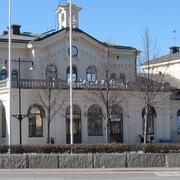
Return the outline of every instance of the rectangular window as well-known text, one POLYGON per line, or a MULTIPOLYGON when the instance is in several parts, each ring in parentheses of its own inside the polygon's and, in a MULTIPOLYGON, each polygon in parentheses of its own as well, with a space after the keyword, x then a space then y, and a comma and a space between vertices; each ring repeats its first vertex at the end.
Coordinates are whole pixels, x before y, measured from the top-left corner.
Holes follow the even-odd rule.
POLYGON ((116 78, 116 74, 112 73, 111 75, 110 73, 110 78, 111 80, 115 80, 116 78))
POLYGON ((96 81, 96 74, 92 74, 92 81, 96 81))
POLYGON ((125 74, 121 73, 119 77, 120 84, 121 83, 125 83, 125 74))
POLYGON ((96 81, 96 74, 91 74, 87 73, 86 78, 87 76, 87 81, 96 81))
POLYGON ((91 81, 91 74, 87 74, 87 81, 91 81))

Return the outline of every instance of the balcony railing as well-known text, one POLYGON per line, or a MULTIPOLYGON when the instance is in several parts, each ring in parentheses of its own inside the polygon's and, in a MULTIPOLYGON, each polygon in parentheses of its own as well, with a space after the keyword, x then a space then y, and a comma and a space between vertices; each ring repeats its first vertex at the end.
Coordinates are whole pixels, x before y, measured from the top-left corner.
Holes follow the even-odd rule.
MULTIPOLYGON (((142 91, 147 91, 147 85, 143 84, 140 83, 139 85, 135 84, 132 82, 123 83, 118 81, 111 81, 107 82, 104 80, 91 82, 91 81, 82 80, 84 81, 75 81, 72 83, 73 89, 79 90, 83 89, 88 90, 99 90, 97 89, 103 90, 109 88, 107 89, 114 90, 124 90, 135 91, 133 90, 142 91)), ((20 87, 23 89, 45 89, 49 88, 54 89, 69 89, 69 84, 67 81, 59 80, 61 79, 50 81, 48 81, 44 79, 23 79, 21 80, 20 81, 20 87)), ((152 88, 149 89, 149 91, 171 91, 173 90, 171 86, 170 86, 165 83, 164 84, 160 83, 155 83, 157 84, 153 84, 152 88)), ((1 80, 0 83, 0 89, 8 88, 7 87, 7 79, 5 80, 1 80)), ((12 79, 11 83, 11 87, 14 88, 18 88, 18 81, 13 81, 12 79)))
MULTIPOLYGON (((48 88, 55 89, 69 89, 69 84, 67 81, 59 80, 50 81, 37 79, 32 79, 34 80, 28 79, 24 79, 20 80, 20 87, 26 89, 44 89, 48 88)), ((106 81, 97 81, 93 82, 87 81, 83 80, 85 81, 76 81, 72 83, 73 89, 95 89, 93 90, 100 89, 104 89, 108 88, 113 90, 114 89, 119 89, 123 90, 127 89, 127 85, 126 84, 114 81, 111 81, 107 83, 106 81)), ((18 81, 12 81, 12 87, 14 88, 18 88, 18 81)))
POLYGON ((1 80, 0 83, 0 89, 5 88, 7 88, 7 79, 3 80, 1 80))

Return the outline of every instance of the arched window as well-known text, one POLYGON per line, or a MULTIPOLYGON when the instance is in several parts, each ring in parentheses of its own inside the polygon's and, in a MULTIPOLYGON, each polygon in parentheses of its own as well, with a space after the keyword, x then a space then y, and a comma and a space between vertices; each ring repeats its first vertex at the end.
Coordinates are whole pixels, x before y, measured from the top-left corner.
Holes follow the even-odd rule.
POLYGON ((15 68, 13 71, 12 69, 12 80, 15 81, 18 79, 18 72, 15 68))
POLYGON ((111 114, 111 135, 114 135, 123 134, 123 112, 121 107, 117 105, 113 105, 112 107, 111 114))
MULTIPOLYGON (((73 106, 73 117, 76 118, 80 118, 81 116, 81 111, 79 107, 80 106, 74 105, 73 106)), ((66 117, 69 117, 70 115, 70 106, 68 106, 68 108, 66 110, 66 117)))
POLYGON ((101 136, 102 134, 102 112, 99 106, 97 105, 93 105, 89 107, 88 112, 88 136, 101 136))
POLYGON ((96 68, 91 66, 92 67, 88 67, 86 71, 86 77, 87 81, 96 81, 97 77, 96 70, 96 68))
MULTIPOLYGON (((155 107, 150 106, 148 115, 147 116, 147 133, 150 134, 154 134, 154 124, 157 114, 156 116, 156 112, 154 108, 155 107)), ((144 128, 145 118, 145 114, 146 116, 145 111, 146 111, 145 108, 143 108, 142 113, 143 127, 143 131, 144 133, 144 128)))
POLYGON ((46 79, 49 80, 56 80, 57 78, 57 67, 56 66, 52 64, 48 64, 46 70, 46 79))
MULTIPOLYGON (((77 71, 76 67, 73 66, 72 69, 72 81, 77 81, 77 71)), ((70 77, 70 67, 68 67, 67 70, 67 80, 69 83, 70 77)))
POLYGON ((2 124, 2 135, 1 133, 2 137, 6 137, 6 113, 5 108, 6 107, 2 106, 1 118, 2 122, 1 120, 2 124))
POLYGON ((5 80, 7 77, 7 70, 6 69, 2 69, 0 72, 0 80, 5 80))
POLYGON ((32 105, 29 109, 28 113, 29 121, 29 137, 42 137, 43 135, 43 118, 45 114, 44 110, 43 109, 40 105, 32 105))
POLYGON ((177 133, 180 133, 180 108, 177 112, 177 133))

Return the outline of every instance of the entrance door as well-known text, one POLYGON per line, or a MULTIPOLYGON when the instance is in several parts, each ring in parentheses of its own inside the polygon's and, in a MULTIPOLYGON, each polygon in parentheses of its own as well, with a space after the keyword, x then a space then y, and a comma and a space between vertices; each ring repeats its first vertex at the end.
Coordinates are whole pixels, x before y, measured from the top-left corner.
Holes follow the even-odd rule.
POLYGON ((111 129, 110 138, 111 142, 113 142, 122 143, 123 141, 123 124, 121 120, 119 121, 111 121, 111 126, 110 131, 111 129))
POLYGON ((122 108, 117 105, 114 105, 112 108, 111 116, 110 131, 110 141, 116 143, 114 142, 121 143, 123 142, 123 115, 122 108))
MULTIPOLYGON (((73 142, 76 143, 80 143, 82 142, 81 137, 81 113, 80 109, 77 105, 73 105, 73 142)), ((68 107, 66 111, 66 143, 69 144, 70 142, 70 114, 69 116, 70 112, 70 107, 68 107)))

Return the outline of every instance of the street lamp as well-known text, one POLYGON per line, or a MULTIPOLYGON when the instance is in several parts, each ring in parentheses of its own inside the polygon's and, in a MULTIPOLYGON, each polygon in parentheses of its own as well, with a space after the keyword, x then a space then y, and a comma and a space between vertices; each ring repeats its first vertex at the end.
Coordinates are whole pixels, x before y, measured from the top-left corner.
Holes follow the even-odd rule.
MULTIPOLYGON (((12 60, 12 62, 18 63, 18 84, 17 82, 19 93, 19 114, 15 115, 11 115, 15 118, 19 120, 19 132, 20 140, 20 144, 22 144, 22 130, 21 123, 23 119, 28 115, 26 114, 22 114, 21 109, 21 83, 20 85, 21 77, 21 63, 30 63, 30 67, 29 70, 32 71, 34 69, 33 64, 34 66, 33 61, 30 61, 22 60, 19 58, 18 60, 14 59, 16 60, 12 60)), ((6 59, 4 66, 3 64, 2 69, 6 69, 7 60, 6 59)))

